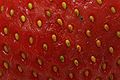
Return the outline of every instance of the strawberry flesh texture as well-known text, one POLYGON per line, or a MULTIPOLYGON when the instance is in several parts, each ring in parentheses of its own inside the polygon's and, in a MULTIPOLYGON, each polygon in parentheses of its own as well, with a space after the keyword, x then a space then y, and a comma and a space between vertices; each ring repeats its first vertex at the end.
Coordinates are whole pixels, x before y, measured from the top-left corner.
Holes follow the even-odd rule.
POLYGON ((42 80, 46 80, 50 77, 51 77, 55 80, 71 80, 68 76, 69 72, 73 72, 74 76, 73 80, 95 80, 95 78, 99 76, 104 80, 108 79, 108 77, 110 73, 114 73, 114 78, 115 80, 119 80, 120 78, 120 69, 116 64, 117 59, 120 57, 120 44, 119 40, 115 34, 116 32, 120 30, 119 25, 120 27, 120 1, 116 0, 106 0, 101 6, 97 4, 95 0, 80 0, 73 3, 73 1, 66 0, 67 5, 67 9, 65 11, 61 6, 62 0, 56 1, 58 0, 53 0, 55 1, 51 2, 48 0, 41 1, 39 0, 24 0, 18 1, 20 0, 13 1, 9 0, 5 1, 0 0, 0 5, 4 5, 5 11, 0 13, 0 33, 1 31, 0 37, 1 41, 0 42, 0 62, 1 68, 0 68, 3 73, 2 80, 7 80, 11 79, 16 80, 32 80, 36 79, 42 80), (80 10, 80 15, 84 16, 82 20, 74 14, 74 9, 77 8, 80 10), (4 44, 9 45, 9 52, 7 56, 4 54, 3 50, 3 46, 4 44), (68 33, 67 27, 68 23, 74 25, 74 29, 72 33, 68 33), (101 71, 100 65, 103 61, 107 63, 107 67, 105 71, 101 71), (27 57, 27 59, 23 62, 22 63, 20 53, 22 52, 26 53, 27 57), (102 47, 98 48, 95 43, 96 39, 96 38, 101 40, 102 42, 102 47), (90 29, 92 33, 92 37, 88 38, 85 33, 86 29, 90 29), (110 25, 110 31, 106 32, 103 27, 106 22, 110 25), (8 61, 9 63, 10 67, 7 71, 3 65, 3 61, 8 61), (3 35, 3 29, 6 25, 9 29, 9 33, 7 35, 3 35), (57 41, 55 44, 51 39, 51 35, 56 33, 57 37, 57 41), (108 52, 108 48, 109 46, 113 46, 115 50, 114 49, 114 54, 112 55, 108 52), (111 14, 113 13, 109 10, 111 6, 115 6, 117 10, 116 14, 111 14), (36 25, 37 19, 41 19, 43 24, 41 28, 40 28, 36 25), (14 35, 17 31, 18 32, 20 36, 20 40, 15 42, 14 35), (82 50, 79 54, 75 48, 76 44, 80 44, 81 48, 82 46, 82 50), (71 40, 71 44, 70 48, 66 48, 65 41, 67 39, 71 40), (92 56, 93 55, 96 57, 97 61, 95 64, 91 63, 90 56, 92 56), (25 15, 27 19, 26 19, 25 23, 23 23, 19 20, 21 15, 25 15), (59 26, 56 22, 56 21, 60 17, 63 21, 63 26, 59 26), (31 35, 34 39, 34 41, 33 45, 29 45, 28 39, 31 35), (37 64, 37 60, 36 60, 38 57, 42 59, 43 63, 41 67, 37 64), (65 62, 63 63, 60 62, 59 58, 60 54, 65 56, 65 62), (15 11, 15 13, 13 17, 9 16, 9 12, 12 7, 15 11), (80 63, 78 67, 76 67, 73 63, 73 59, 78 59, 79 63, 80 63), (86 69, 90 70, 90 73, 88 77, 85 77, 83 73, 86 69), (33 5, 33 9, 28 11, 27 6, 30 1, 33 5), (47 43, 48 47, 48 50, 46 51, 43 50, 42 45, 43 43, 47 43), (47 17, 45 14, 45 10, 50 10, 51 12, 51 17, 47 17), (92 14, 95 18, 95 22, 93 24, 89 19, 90 14, 91 16, 92 14), (53 72, 52 67, 54 65, 58 66, 58 71, 57 73, 53 72), (17 68, 17 64, 21 65, 22 69, 23 69, 23 73, 20 73, 17 68), (38 73, 38 77, 34 78, 32 74, 32 70, 36 71, 38 73))

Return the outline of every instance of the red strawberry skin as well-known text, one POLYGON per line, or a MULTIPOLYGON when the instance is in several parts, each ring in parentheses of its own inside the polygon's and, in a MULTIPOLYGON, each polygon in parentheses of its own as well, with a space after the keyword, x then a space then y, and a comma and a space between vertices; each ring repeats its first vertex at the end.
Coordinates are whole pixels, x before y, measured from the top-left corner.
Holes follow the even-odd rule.
POLYGON ((0 80, 120 80, 120 0, 0 0, 0 80))

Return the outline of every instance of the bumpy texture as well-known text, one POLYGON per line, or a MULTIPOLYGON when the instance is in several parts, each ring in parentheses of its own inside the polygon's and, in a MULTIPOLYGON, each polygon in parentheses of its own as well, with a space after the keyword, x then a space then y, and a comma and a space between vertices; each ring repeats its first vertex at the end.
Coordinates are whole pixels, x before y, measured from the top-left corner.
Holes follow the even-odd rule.
POLYGON ((0 80, 120 80, 120 0, 0 0, 0 80))

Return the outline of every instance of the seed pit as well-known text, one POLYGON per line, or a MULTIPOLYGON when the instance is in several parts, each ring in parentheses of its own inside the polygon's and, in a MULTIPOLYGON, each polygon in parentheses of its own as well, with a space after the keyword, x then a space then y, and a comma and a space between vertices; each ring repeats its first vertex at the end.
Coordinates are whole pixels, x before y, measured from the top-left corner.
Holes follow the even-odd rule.
POLYGON ((95 17, 91 16, 89 18, 91 22, 94 22, 94 18, 95 17))
POLYGON ((14 14, 14 10, 12 8, 10 11, 10 16, 13 16, 14 14))
POLYGON ((34 71, 32 71, 32 73, 33 77, 37 78, 38 76, 38 74, 34 71))
POLYGON ((91 37, 91 31, 90 30, 86 30, 86 33, 87 37, 91 37))
POLYGON ((105 24, 104 27, 105 30, 108 31, 109 31, 110 28, 108 24, 105 24))
POLYGON ((45 42, 43 45, 43 48, 46 52, 48 50, 48 46, 45 42))
POLYGON ((4 6, 2 4, 0 7, 0 11, 3 12, 4 10, 4 6))
POLYGON ((61 26, 63 25, 63 23, 62 19, 58 18, 60 19, 57 19, 57 23, 61 26))
POLYGON ((27 57, 27 55, 23 52, 21 52, 21 55, 22 61, 25 61, 27 57))
POLYGON ((78 52, 81 52, 82 49, 80 45, 77 45, 76 48, 78 52))
POLYGON ((64 10, 65 8, 66 10, 67 6, 66 2, 62 2, 62 6, 64 10))
POLYGON ((52 68, 53 72, 57 73, 58 71, 58 70, 57 66, 53 66, 52 68))
POLYGON ((60 56, 60 61, 63 63, 65 60, 64 56, 60 56))
POLYGON ((101 47, 101 41, 100 40, 96 40, 96 45, 97 47, 101 47))
POLYGON ((6 61, 4 61, 3 64, 5 69, 8 69, 9 67, 9 63, 6 61))
POLYGON ((68 75, 70 79, 73 79, 74 76, 73 73, 70 72, 69 75, 68 75))
POLYGON ((54 33, 52 36, 52 39, 55 43, 57 41, 57 37, 54 33))
POLYGON ((91 61, 94 63, 96 63, 96 57, 95 56, 91 56, 91 61))
POLYGON ((8 28, 6 27, 4 27, 3 32, 6 36, 8 33, 8 28))
POLYGON ((9 50, 9 47, 5 44, 4 43, 3 50, 5 53, 5 55, 8 54, 9 50))
POLYGON ((30 1, 28 4, 28 9, 30 9, 30 11, 33 7, 33 5, 30 1))
POLYGON ((84 76, 87 77, 88 77, 90 73, 89 70, 85 70, 84 72, 84 76))
POLYGON ((70 47, 71 45, 70 40, 67 39, 65 42, 67 47, 70 47))
POLYGON ((73 30, 73 27, 70 23, 68 26, 69 33, 70 32, 74 31, 73 30))
POLYGON ((101 64, 101 69, 104 71, 106 69, 107 65, 105 62, 101 64))
POLYGON ((111 7, 112 14, 113 12, 115 15, 116 11, 115 7, 111 7))
POLYGON ((40 29, 42 26, 42 21, 40 20, 37 21, 37 25, 40 29))
POLYGON ((77 8, 75 9, 74 10, 75 15, 76 13, 76 16, 79 16, 80 14, 79 10, 77 8))
POLYGON ((97 77, 95 80, 102 80, 101 77, 97 77))
POLYGON ((100 5, 104 2, 102 0, 96 0, 99 5, 100 5))
POLYGON ((17 33, 15 33, 15 38, 18 42, 19 38, 19 34, 17 33))
POLYGON ((119 39, 120 37, 120 31, 117 31, 116 34, 119 39))
POLYGON ((114 80, 114 75, 115 74, 111 73, 108 78, 110 80, 114 80))
POLYGON ((79 66, 79 63, 77 59, 74 60, 74 65, 77 66, 79 66))
POLYGON ((38 57, 37 61, 40 66, 44 64, 43 63, 41 59, 39 58, 38 57))
POLYGON ((114 48, 113 47, 109 47, 109 52, 112 54, 114 52, 114 48))
POLYGON ((47 9, 46 14, 49 18, 51 16, 51 12, 48 10, 47 9))
POLYGON ((119 57, 116 64, 119 66, 120 66, 120 59, 119 57))
POLYGON ((29 39, 29 44, 32 45, 34 40, 33 37, 30 36, 29 39))
POLYGON ((23 15, 22 14, 20 18, 21 22, 25 23, 24 22, 26 21, 26 17, 23 15))
POLYGON ((17 67, 18 71, 22 73, 23 71, 21 66, 19 65, 17 65, 17 67))
POLYGON ((3 72, 1 70, 0 73, 0 78, 3 76, 3 72))

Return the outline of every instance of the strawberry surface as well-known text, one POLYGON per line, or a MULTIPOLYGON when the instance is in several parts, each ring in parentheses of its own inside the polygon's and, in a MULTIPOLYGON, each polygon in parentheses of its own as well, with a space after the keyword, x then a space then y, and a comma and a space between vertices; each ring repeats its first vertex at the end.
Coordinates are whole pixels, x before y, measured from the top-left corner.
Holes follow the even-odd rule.
POLYGON ((120 80, 120 0, 0 0, 0 80, 120 80))

